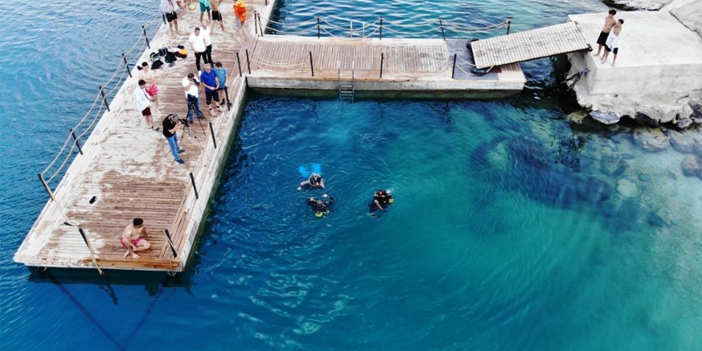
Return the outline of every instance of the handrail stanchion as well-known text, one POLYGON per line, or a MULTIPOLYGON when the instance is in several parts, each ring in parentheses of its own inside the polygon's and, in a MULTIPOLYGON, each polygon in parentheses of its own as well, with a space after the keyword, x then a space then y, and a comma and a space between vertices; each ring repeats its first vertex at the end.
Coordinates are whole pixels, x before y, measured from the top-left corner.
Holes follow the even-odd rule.
POLYGON ((381 57, 380 72, 380 78, 382 78, 383 72, 384 57, 384 53, 381 53, 381 57))
POLYGON ((162 14, 162 20, 164 25, 167 25, 167 22, 165 14, 166 13, 162 14))
POLYGON ((309 54, 311 70, 311 76, 314 77, 314 71, 313 62, 312 53, 310 50, 309 54))
POLYGON ((70 131, 72 136, 80 154, 83 155, 83 152, 80 144, 79 141, 76 136, 73 128, 70 128, 70 131))
POLYGON ((383 26, 383 18, 381 15, 380 20, 380 29, 379 34, 380 32, 379 36, 380 34, 380 40, 382 40, 383 26))
POLYGON ((510 31, 511 23, 511 18, 509 18, 507 22, 507 33, 505 34, 509 35, 510 31))
POLYGON ((196 185, 194 176, 192 172, 189 173, 190 177, 194 192, 195 192, 196 200, 199 199, 199 194, 196 185))
POLYGON ((174 258, 177 258, 177 253, 174 247, 172 239, 170 233, 168 229, 164 229, 164 233, 167 238, 168 242, 174 258))
POLYGON ((132 78, 131 70, 128 62, 126 58, 126 57, 125 53, 122 53, 122 57, 124 62, 126 66, 125 67, 130 78, 132 78))
POLYGON ((320 25, 320 19, 318 15, 317 18, 317 29, 318 39, 321 38, 320 25))
POLYGON ((238 65, 239 75, 240 77, 243 76, 242 71, 241 65, 239 52, 236 53, 236 54, 238 65))
POLYGON ((365 39, 365 31, 366 33, 365 26, 365 22, 362 22, 362 39, 365 39))
POLYGON ((440 24, 440 26, 442 34, 443 40, 446 41, 445 33, 443 23, 441 17, 439 20, 440 24))
POLYGON ((106 98, 106 96, 105 94, 102 86, 99 86, 100 94, 101 94, 105 105, 108 112, 110 111, 109 104, 109 103, 106 98))
POLYGON ((453 79, 455 75, 456 62, 457 58, 457 54, 454 54, 453 63, 452 74, 451 78, 453 79))
POLYGON ((92 258, 92 261, 99 273, 99 274, 104 276, 104 272, 101 269, 97 262, 97 259, 94 251, 91 244, 88 240, 83 229, 80 227, 78 227, 79 232, 81 235, 88 248, 92 258))
POLYGON ((259 28, 261 35, 261 37, 264 37, 264 32, 262 28, 262 23, 261 18, 259 13, 257 13, 258 17, 259 28))
POLYGON ((150 43, 146 32, 145 27, 146 26, 142 25, 142 28, 146 43, 148 49, 149 48, 150 50, 150 43))
POLYGON ((353 35, 353 21, 348 22, 350 23, 350 36, 352 39, 353 35))
POLYGON ((211 121, 209 124, 209 128, 211 132, 213 143, 215 150, 217 147, 217 145, 214 131, 211 121))
POLYGON ((258 29, 259 28, 258 23, 258 19, 256 15, 256 12, 254 12, 254 27, 255 33, 257 37, 259 36, 258 29))
POLYGON ((247 62, 248 72, 249 76, 251 74, 250 59, 248 51, 248 49, 245 49, 246 56, 247 62))
POLYGON ((41 173, 39 173, 38 176, 39 177, 42 184, 53 202, 56 202, 55 197, 51 189, 41 173))

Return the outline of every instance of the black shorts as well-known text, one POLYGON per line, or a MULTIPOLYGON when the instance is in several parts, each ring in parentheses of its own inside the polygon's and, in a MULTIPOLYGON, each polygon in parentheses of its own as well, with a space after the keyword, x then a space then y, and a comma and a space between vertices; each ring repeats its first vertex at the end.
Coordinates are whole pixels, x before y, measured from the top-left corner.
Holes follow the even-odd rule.
POLYGON ((605 45, 605 50, 609 52, 610 51, 614 53, 616 56, 618 53, 618 48, 610 49, 610 47, 605 45))
POLYGON ((215 21, 222 21, 222 16, 220 12, 218 11, 212 11, 212 20, 215 21))
POLYGON ((601 32, 597 40, 597 44, 604 45, 605 45, 607 38, 609 34, 610 33, 601 32))
POLYGON ((171 13, 166 13, 166 18, 169 23, 177 19, 177 14, 174 12, 169 12, 171 13))
POLYGON ((205 91, 206 97, 206 104, 209 105, 213 99, 218 102, 219 100, 219 96, 218 91, 207 91, 207 90, 205 91))

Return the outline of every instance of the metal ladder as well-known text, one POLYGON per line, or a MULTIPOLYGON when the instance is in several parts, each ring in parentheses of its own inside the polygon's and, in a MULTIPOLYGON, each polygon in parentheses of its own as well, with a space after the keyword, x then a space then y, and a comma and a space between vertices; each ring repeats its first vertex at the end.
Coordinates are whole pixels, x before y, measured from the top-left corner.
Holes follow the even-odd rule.
POLYGON ((352 68, 351 72, 350 81, 342 81, 341 62, 337 60, 338 76, 338 83, 339 99, 349 101, 353 104, 355 93, 355 61, 352 61, 352 68))

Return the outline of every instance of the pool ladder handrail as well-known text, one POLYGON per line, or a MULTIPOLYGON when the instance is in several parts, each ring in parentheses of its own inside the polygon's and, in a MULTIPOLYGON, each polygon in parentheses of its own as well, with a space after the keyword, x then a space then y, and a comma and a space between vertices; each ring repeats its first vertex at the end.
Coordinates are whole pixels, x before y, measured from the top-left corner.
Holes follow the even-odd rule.
POLYGON ((352 61, 351 80, 350 82, 344 81, 342 83, 341 61, 337 61, 338 77, 338 85, 339 97, 341 100, 348 99, 353 103, 355 94, 355 61, 352 61))

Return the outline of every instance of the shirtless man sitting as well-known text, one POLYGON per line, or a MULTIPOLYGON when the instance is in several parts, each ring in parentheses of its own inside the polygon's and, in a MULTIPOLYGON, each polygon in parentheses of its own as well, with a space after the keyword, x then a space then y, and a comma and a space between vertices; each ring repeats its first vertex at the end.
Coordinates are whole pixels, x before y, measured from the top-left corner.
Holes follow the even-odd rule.
POLYGON ((593 56, 599 56, 600 53, 603 46, 605 46, 608 36, 612 28, 616 23, 615 15, 617 10, 610 10, 608 15, 605 19, 605 23, 603 28, 597 40, 598 48, 597 53, 593 56))
POLYGON ((148 231, 145 227, 141 218, 135 218, 131 224, 129 224, 124 230, 120 242, 127 250, 124 255, 125 259, 129 254, 134 259, 138 259, 140 256, 135 252, 150 249, 150 243, 141 237, 148 235, 148 231))

